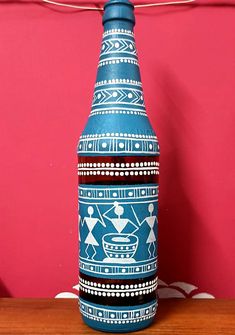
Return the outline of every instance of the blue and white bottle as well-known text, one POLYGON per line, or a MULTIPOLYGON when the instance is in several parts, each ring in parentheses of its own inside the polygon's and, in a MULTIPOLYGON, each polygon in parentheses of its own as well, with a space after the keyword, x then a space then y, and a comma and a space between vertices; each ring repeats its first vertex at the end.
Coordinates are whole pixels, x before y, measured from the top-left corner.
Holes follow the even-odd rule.
POLYGON ((111 0, 106 3, 103 19, 104 31, 92 106, 88 122, 80 138, 78 146, 79 202, 80 222, 79 226, 80 246, 80 309, 85 323, 93 328, 108 332, 132 332, 146 327, 153 321, 157 307, 156 289, 157 285, 157 221, 158 201, 159 145, 146 113, 133 31, 135 21, 132 3, 127 0, 111 0))

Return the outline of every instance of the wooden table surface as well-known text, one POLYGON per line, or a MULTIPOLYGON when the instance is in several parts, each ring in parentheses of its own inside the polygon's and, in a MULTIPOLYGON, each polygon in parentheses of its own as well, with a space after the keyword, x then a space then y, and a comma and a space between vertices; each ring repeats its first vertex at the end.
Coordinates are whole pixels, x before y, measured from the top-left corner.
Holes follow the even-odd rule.
MULTIPOLYGON (((8 335, 15 334, 33 335, 62 334, 73 335, 77 334, 81 335, 102 334, 101 332, 94 331, 85 325, 81 319, 76 300, 72 299, 3 299, 0 299, 0 334, 8 335)), ((139 335, 143 334, 180 335, 202 335, 200 334, 214 335, 218 334, 225 335, 235 335, 235 300, 211 300, 175 299, 170 300, 160 300, 158 312, 156 319, 153 325, 146 329, 138 332, 139 335)))

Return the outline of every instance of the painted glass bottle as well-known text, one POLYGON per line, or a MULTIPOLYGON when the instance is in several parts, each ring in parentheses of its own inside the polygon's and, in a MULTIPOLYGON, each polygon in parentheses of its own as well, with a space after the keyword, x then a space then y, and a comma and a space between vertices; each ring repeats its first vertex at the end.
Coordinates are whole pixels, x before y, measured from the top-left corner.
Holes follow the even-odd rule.
POLYGON ((78 146, 79 202, 80 225, 79 223, 80 253, 79 265, 80 269, 80 308, 84 321, 90 326, 96 329, 111 332, 129 332, 146 327, 153 321, 157 306, 156 290, 157 282, 157 209, 158 201, 159 145, 146 113, 133 30, 135 22, 132 3, 127 0, 109 0, 105 5, 103 19, 104 31, 91 112, 86 126, 80 138, 78 146))

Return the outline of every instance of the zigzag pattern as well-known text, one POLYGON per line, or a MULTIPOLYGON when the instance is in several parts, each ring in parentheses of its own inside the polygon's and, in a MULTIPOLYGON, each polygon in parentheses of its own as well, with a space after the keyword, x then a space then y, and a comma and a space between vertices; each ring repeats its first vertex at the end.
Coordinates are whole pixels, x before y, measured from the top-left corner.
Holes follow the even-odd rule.
POLYGON ((123 103, 128 104, 139 105, 144 107, 143 93, 141 90, 125 88, 109 88, 111 89, 99 90, 95 91, 92 104, 93 106, 103 104, 113 104, 118 103, 116 104, 123 103))
POLYGON ((109 39, 104 41, 103 42, 100 57, 104 56, 108 54, 115 53, 125 53, 133 55, 137 55, 135 44, 135 42, 131 40, 127 39, 109 39))

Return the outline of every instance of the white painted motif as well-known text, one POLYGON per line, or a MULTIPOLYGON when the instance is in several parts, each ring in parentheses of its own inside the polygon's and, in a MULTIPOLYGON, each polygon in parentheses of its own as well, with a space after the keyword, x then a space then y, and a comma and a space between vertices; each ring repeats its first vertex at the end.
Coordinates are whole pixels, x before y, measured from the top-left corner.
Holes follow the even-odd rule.
POLYGON ((85 271, 91 274, 103 275, 104 276, 117 275, 123 277, 132 275, 136 275, 140 274, 146 276, 154 271, 156 271, 157 267, 157 258, 151 259, 146 260, 148 261, 139 261, 141 262, 136 261, 136 262, 132 264, 118 265, 106 264, 99 261, 94 260, 91 262, 85 258, 84 258, 80 256, 80 268, 85 271))
POLYGON ((128 308, 122 310, 118 309, 117 310, 113 309, 111 310, 107 308, 99 308, 80 299, 80 310, 83 315, 93 320, 110 323, 135 323, 152 318, 156 313, 156 308, 157 303, 155 302, 146 307, 139 308, 133 309, 128 308))
POLYGON ((118 64, 128 63, 139 66, 138 60, 136 58, 128 57, 109 57, 104 60, 100 60, 98 64, 98 67, 102 67, 102 66, 118 64))
MULTIPOLYGON (((120 107, 114 106, 116 107, 111 106, 111 107, 93 108, 92 109, 90 115, 91 117, 94 113, 94 115, 102 114, 103 115, 108 113, 109 114, 116 114, 135 115, 141 115, 145 116, 147 115, 145 109, 141 108, 134 108, 131 106, 130 105, 128 109, 125 108, 125 106, 120 107)), ((133 137, 129 134, 130 136, 128 137, 133 137)))
MULTIPOLYGON (((158 288, 157 290, 159 298, 175 298, 173 297, 184 298, 203 299, 203 298, 210 299, 214 299, 215 297, 211 294, 207 292, 200 292, 197 286, 184 282, 174 282, 168 285, 167 283, 159 279, 158 280, 158 288)), ((55 298, 78 298, 78 296, 73 293, 69 292, 60 292, 62 293, 57 294, 55 298)), ((79 290, 79 285, 75 285, 73 288, 77 290, 79 290)))
MULTIPOLYGON (((146 199, 150 198, 152 202, 157 202, 158 192, 158 185, 150 186, 145 185, 137 187, 136 186, 132 187, 121 187, 103 188, 101 194, 101 190, 87 186, 83 186, 79 185, 79 195, 80 203, 84 199, 91 199, 96 201, 102 199, 102 204, 110 204, 110 202, 104 202, 104 200, 110 200, 118 198, 120 200, 129 200, 129 201, 122 201, 122 204, 129 204, 130 199, 133 205, 133 198, 137 200, 142 199, 142 204, 146 199)), ((89 204, 90 202, 86 202, 89 204)))
MULTIPOLYGON (((154 225, 156 220, 156 216, 153 216, 154 206, 151 202, 148 207, 150 216, 145 218, 142 222, 140 222, 132 206, 132 210, 134 214, 139 225, 138 226, 128 218, 120 218, 124 214, 124 210, 123 206, 120 206, 118 202, 114 202, 113 206, 104 213, 102 216, 111 221, 118 233, 117 235, 112 233, 106 234, 103 237, 103 245, 104 251, 108 257, 102 261, 109 263, 131 263, 136 261, 133 257, 138 247, 138 237, 134 235, 134 234, 145 221, 147 222, 150 228, 150 232, 146 243, 149 244, 148 250, 149 252, 149 258, 154 257, 155 251, 155 247, 156 237, 154 231, 154 225), (134 230, 128 234, 121 234, 124 229, 129 222, 134 228, 134 230), (110 218, 107 214, 114 209, 117 218, 110 218), (153 250, 151 254, 150 247, 153 246, 153 250)), ((85 242, 94 245, 98 245, 91 233, 89 233, 87 238, 86 238, 85 242), (96 242, 97 244, 93 243, 96 242)), ((92 230, 98 219, 96 221, 92 221, 92 230)), ((89 210, 92 208, 91 206, 87 209, 89 210)), ((98 204, 97 207, 98 210, 98 204)))
POLYGON ((86 139, 80 138, 80 141, 78 149, 78 153, 82 154, 83 153, 88 153, 93 154, 101 152, 104 154, 130 153, 141 154, 148 154, 155 155, 159 154, 159 146, 157 140, 144 138, 130 138, 129 136, 125 137, 114 136, 100 137, 90 136, 92 137, 86 139))
POLYGON ((130 79, 125 79, 125 78, 123 79, 111 79, 107 80, 97 81, 95 85, 95 88, 101 86, 109 84, 124 84, 122 83, 130 85, 138 86, 142 87, 142 82, 140 81, 138 81, 130 79))
POLYGON ((88 212, 89 216, 83 218, 85 219, 81 220, 81 225, 83 226, 84 223, 86 223, 88 228, 89 232, 84 242, 87 246, 85 250, 88 260, 90 256, 89 249, 90 245, 93 250, 93 255, 92 253, 91 259, 94 259, 96 252, 95 246, 99 246, 99 244, 92 233, 93 230, 95 226, 98 222, 102 224, 105 228, 106 226, 103 220, 102 219, 102 215, 99 220, 99 218, 93 218, 92 216, 94 213, 94 208, 91 206, 88 207, 88 212))
POLYGON ((94 93, 92 104, 92 108, 96 106, 98 106, 102 104, 108 105, 109 104, 113 105, 114 104, 120 104, 131 105, 131 109, 134 106, 140 106, 144 108, 144 103, 143 94, 142 90, 125 87, 110 87, 112 88, 100 89, 96 89, 94 93))
POLYGON ((123 176, 154 175, 159 175, 159 163, 154 161, 152 162, 144 162, 122 163, 110 163, 106 162, 96 163, 78 163, 78 175, 83 175, 87 176, 91 175, 109 175, 115 177, 123 176))
POLYGON ((139 162, 135 162, 127 163, 129 162, 115 163, 103 162, 95 163, 97 162, 85 163, 78 163, 78 165, 77 165, 79 169, 88 169, 90 168, 95 169, 99 168, 108 169, 117 169, 121 170, 136 169, 151 169, 156 167, 158 168, 160 164, 158 163, 160 162, 152 161, 137 161, 139 162))
POLYGON ((119 34, 128 36, 133 37, 134 35, 133 31, 124 29, 109 29, 111 30, 107 30, 103 33, 103 37, 104 37, 115 34, 119 34))
POLYGON ((135 42, 133 39, 119 38, 121 37, 117 38, 114 38, 104 39, 102 45, 101 50, 100 57, 102 57, 109 54, 117 53, 121 53, 130 54, 136 56, 137 52, 136 51, 135 42))
POLYGON ((147 115, 145 111, 139 111, 123 110, 118 110, 114 109, 106 110, 104 111, 103 109, 96 112, 92 112, 90 113, 89 118, 93 116, 100 115, 109 114, 113 114, 136 115, 147 117, 147 115))
POLYGON ((105 253, 107 257, 102 262, 109 263, 120 263, 127 264, 135 262, 134 255, 138 247, 138 237, 131 232, 128 234, 122 234, 122 232, 127 225, 128 224, 133 227, 134 231, 138 230, 138 226, 127 217, 121 217, 124 213, 124 207, 120 206, 118 202, 114 202, 113 206, 102 215, 112 223, 116 230, 117 230, 118 234, 109 233, 104 235, 102 239, 103 248, 105 253), (108 215, 109 212, 113 210, 117 217, 118 218, 110 218, 108 215))
POLYGON ((80 285, 79 283, 80 290, 84 291, 84 292, 89 294, 98 296, 117 297, 131 297, 149 294, 155 291, 157 287, 157 278, 156 278, 152 280, 137 284, 121 284, 104 284, 98 283, 94 281, 94 282, 80 278, 80 285))
POLYGON ((153 216, 152 214, 154 210, 154 206, 151 202, 148 207, 148 210, 150 214, 150 216, 146 217, 145 220, 149 226, 150 228, 150 232, 147 240, 146 243, 149 244, 148 250, 149 254, 149 258, 154 257, 156 249, 156 237, 154 231, 154 225, 157 218, 154 214, 153 216), (153 248, 152 254, 151 251, 151 245, 153 248))
POLYGON ((130 133, 118 133, 120 132, 111 133, 107 132, 108 133, 92 134, 88 134, 82 135, 81 134, 80 139, 100 138, 101 139, 108 137, 121 138, 129 138, 142 139, 153 140, 157 140, 157 137, 154 135, 150 135, 130 133))
POLYGON ((101 175, 112 176, 116 177, 121 176, 129 176, 148 175, 158 175, 159 173, 159 171, 155 169, 153 169, 146 171, 147 170, 139 171, 128 171, 122 172, 118 171, 114 172, 108 170, 111 170, 109 169, 106 171, 97 169, 97 171, 90 170, 84 171, 80 170, 78 171, 78 175, 84 176, 101 175))

